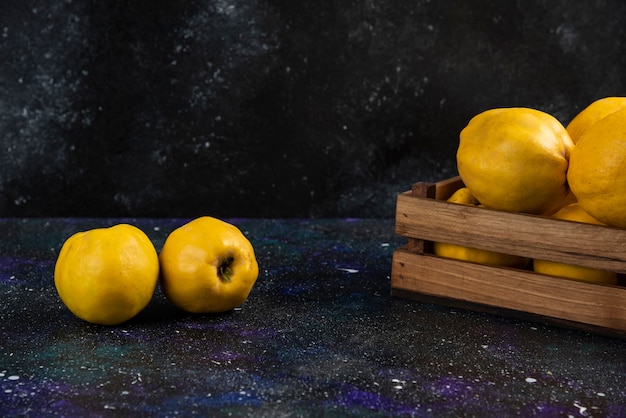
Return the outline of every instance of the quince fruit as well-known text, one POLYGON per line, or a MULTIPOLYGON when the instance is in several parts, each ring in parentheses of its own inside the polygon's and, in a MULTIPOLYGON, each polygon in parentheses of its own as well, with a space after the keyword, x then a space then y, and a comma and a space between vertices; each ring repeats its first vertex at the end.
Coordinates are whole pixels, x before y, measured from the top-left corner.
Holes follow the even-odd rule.
POLYGON ((205 216, 195 219, 171 232, 165 242, 159 257, 161 269, 161 286, 165 297, 181 310, 193 313, 215 313, 229 311, 245 302, 258 276, 258 266, 252 244, 236 226, 212 217, 205 216))
POLYGON ((566 127, 566 129, 575 145, 578 142, 586 130, 597 121, 620 109, 626 108, 626 97, 604 97, 593 102, 577 114, 569 123, 566 127))
POLYGON ((54 275, 55 287, 62 301, 75 316, 89 322, 104 325, 116 325, 129 320, 146 307, 152 298, 158 281, 159 265, 157 253, 152 243, 143 231, 132 225, 120 224, 107 228, 100 228, 74 234, 64 242, 55 265, 54 275))
POLYGON ((568 195, 568 187, 566 179, 570 153, 574 145, 567 131, 557 119, 547 113, 534 109, 520 107, 491 109, 474 116, 460 134, 460 141, 457 153, 457 165, 459 174, 466 186, 482 204, 492 209, 535 214, 544 214, 553 212, 568 195))
POLYGON ((583 209, 594 218, 601 222, 611 226, 626 228, 626 108, 614 112, 596 122, 585 131, 571 153, 570 164, 567 177, 571 189, 583 209))
MULTIPOLYGON (((490 265, 514 267, 522 267, 528 260, 523 257, 496 252, 480 249, 467 247, 449 243, 434 242, 433 247, 434 253, 438 256, 455 259, 490 265)), ((467 187, 462 187, 455 192, 447 201, 449 202, 473 206, 481 206, 467 187)))
MULTIPOLYGON (((543 274, 568 278, 598 284, 617 284, 617 276, 616 272, 600 270, 582 266, 569 265, 551 261, 534 259, 533 266, 534 271, 543 274)), ((602 225, 604 224, 586 213, 579 203, 573 203, 566 206, 553 215, 552 218, 602 225)))

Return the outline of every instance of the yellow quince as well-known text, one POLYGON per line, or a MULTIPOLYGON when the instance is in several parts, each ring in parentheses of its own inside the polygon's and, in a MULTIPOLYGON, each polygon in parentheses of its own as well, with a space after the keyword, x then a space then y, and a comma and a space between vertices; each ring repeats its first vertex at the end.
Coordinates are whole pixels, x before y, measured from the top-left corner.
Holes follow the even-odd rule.
POLYGON ((490 109, 474 116, 460 134, 460 141, 457 153, 457 165, 459 174, 466 186, 482 204, 492 209, 535 214, 551 213, 568 195, 568 187, 566 179, 570 153, 574 145, 567 131, 559 121, 548 113, 529 108, 518 107, 490 109))

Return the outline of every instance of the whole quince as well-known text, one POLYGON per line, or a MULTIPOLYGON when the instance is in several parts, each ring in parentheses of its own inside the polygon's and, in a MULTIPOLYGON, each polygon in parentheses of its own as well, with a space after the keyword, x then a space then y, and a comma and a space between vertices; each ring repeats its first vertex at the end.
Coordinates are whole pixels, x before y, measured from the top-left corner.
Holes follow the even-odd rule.
POLYGON ((242 304, 247 298, 258 276, 258 266, 252 244, 236 226, 213 217, 205 216, 195 219, 171 232, 165 242, 159 256, 161 271, 161 286, 165 297, 182 310, 193 313, 215 313, 228 311, 242 304))
POLYGON ((626 228, 626 108, 612 113, 593 124, 585 131, 572 151, 568 175, 568 181, 572 191, 583 209, 591 216, 608 225, 626 228))
POLYGON ((566 179, 570 153, 574 145, 567 131, 559 121, 549 114, 535 109, 521 107, 491 109, 474 116, 460 134, 460 141, 457 153, 457 165, 459 174, 466 186, 481 203, 492 209, 535 214, 544 214, 553 212, 568 194, 568 187, 566 179))
MULTIPOLYGON (((566 264, 545 260, 534 259, 533 262, 533 268, 536 272, 548 275, 568 278, 592 283, 603 284, 617 284, 617 274, 614 272, 595 269, 587 267, 566 264)), ((583 209, 579 203, 573 203, 561 209, 552 216, 553 218, 602 225, 603 223, 592 217, 583 209)))
MULTIPOLYGON (((433 247, 434 253, 438 256, 483 264, 500 266, 519 267, 526 263, 527 259, 523 257, 502 253, 480 249, 462 246, 455 244, 439 242, 434 242, 433 247)), ((462 187, 452 194, 452 196, 446 201, 454 203, 472 206, 481 206, 467 187, 462 187)))
POLYGON ((62 301, 75 316, 89 322, 104 325, 116 325, 129 320, 146 307, 152 298, 158 281, 159 269, 158 255, 152 243, 143 231, 133 225, 120 224, 107 228, 99 228, 77 233, 71 236, 64 242, 55 265, 54 276, 55 286, 62 301))

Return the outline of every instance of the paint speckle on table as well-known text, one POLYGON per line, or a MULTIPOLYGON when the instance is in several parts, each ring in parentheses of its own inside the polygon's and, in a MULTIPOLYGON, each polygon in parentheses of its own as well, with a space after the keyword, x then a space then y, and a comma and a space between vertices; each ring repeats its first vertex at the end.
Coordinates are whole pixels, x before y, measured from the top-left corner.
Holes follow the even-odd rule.
POLYGON ((344 272, 353 274, 354 273, 358 273, 358 270, 353 268, 340 267, 336 269, 344 272))

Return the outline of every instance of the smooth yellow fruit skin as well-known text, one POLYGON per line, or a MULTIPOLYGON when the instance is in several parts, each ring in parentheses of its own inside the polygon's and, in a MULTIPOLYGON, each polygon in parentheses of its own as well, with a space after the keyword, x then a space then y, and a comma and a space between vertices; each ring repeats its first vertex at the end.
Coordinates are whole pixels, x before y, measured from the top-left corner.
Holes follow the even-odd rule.
POLYGON ((626 108, 626 97, 614 97, 613 96, 599 99, 593 102, 575 116, 566 127, 566 129, 570 135, 570 136, 575 145, 587 129, 597 121, 620 109, 626 108))
POLYGON ((572 152, 568 174, 568 181, 572 191, 584 210, 599 221, 611 226, 626 228, 626 109, 621 109, 609 115, 592 125, 583 135, 572 152))
POLYGON ((229 311, 245 302, 258 276, 258 266, 252 245, 239 229, 233 225, 212 217, 205 216, 195 219, 171 232, 164 244, 159 256, 161 271, 161 287, 167 299, 180 309, 192 313, 215 313, 229 311), (232 258, 230 269, 230 281, 224 276, 225 262, 232 258))
POLYGON ((131 319, 147 306, 152 298, 158 282, 159 268, 158 255, 152 243, 143 231, 134 226, 126 224, 120 224, 107 228, 100 228, 74 234, 66 240, 62 247, 55 265, 54 275, 55 287, 62 301, 75 316, 91 323, 103 325, 116 325, 131 319))
POLYGON ((457 153, 457 166, 459 174, 465 184, 482 204, 492 209, 535 214, 551 213, 568 194, 566 178, 570 153, 574 145, 563 125, 554 117, 544 112, 528 108, 498 108, 488 110, 473 117, 460 134, 460 141, 457 153))
MULTIPOLYGON (((568 278, 591 283, 602 284, 617 284, 618 280, 615 272, 600 270, 582 266, 578 266, 566 264, 545 260, 539 260, 535 259, 533 262, 533 270, 539 273, 548 275, 568 278)), ((603 224, 585 212, 578 202, 566 206, 553 215, 553 218, 601 225, 603 224)))
MULTIPOLYGON (((438 242, 433 242, 433 249, 435 254, 442 257, 455 259, 490 265, 514 267, 522 266, 526 263, 527 259, 523 257, 474 248, 466 247, 454 244, 438 242)), ((449 202, 467 205, 478 205, 477 201, 471 192, 467 187, 462 187, 455 192, 447 201, 449 202)))

